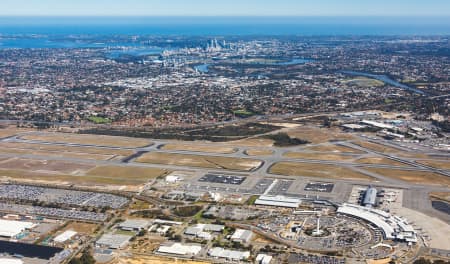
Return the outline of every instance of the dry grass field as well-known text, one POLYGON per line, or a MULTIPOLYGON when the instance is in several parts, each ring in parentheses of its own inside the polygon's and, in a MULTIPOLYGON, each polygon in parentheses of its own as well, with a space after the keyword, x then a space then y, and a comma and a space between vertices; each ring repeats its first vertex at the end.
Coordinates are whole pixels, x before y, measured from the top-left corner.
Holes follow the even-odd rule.
MULTIPOLYGON (((8 148, 0 147, 0 153, 16 154, 21 155, 35 155, 39 156, 58 157, 62 157, 80 159, 104 160, 108 160, 116 156, 115 155, 89 154, 89 153, 67 152, 61 151, 63 152, 55 151, 30 150, 18 148, 8 148)), ((123 156, 119 157, 123 158, 123 156)), ((0 145, 1 147, 1 142, 0 145)))
POLYGON ((119 258, 117 263, 120 264, 173 264, 177 263, 178 264, 207 264, 210 262, 196 261, 188 260, 163 257, 155 256, 136 256, 132 257, 121 257, 119 258))
POLYGON ((168 144, 164 145, 161 149, 165 150, 186 151, 214 153, 225 154, 230 154, 236 152, 236 149, 232 147, 226 146, 221 145, 216 143, 212 143, 208 145, 188 144, 176 143, 178 144, 168 144))
POLYGON ((96 224, 80 222, 69 222, 67 225, 60 233, 62 233, 67 230, 72 230, 78 233, 88 235, 92 235, 95 230, 97 229, 98 225, 96 224))
POLYGON ((7 148, 17 149, 32 150, 39 150, 51 152, 68 152, 88 154, 109 155, 129 156, 129 155, 133 154, 133 150, 117 149, 113 149, 90 147, 65 146, 42 144, 21 143, 15 142, 0 142, 0 147, 7 148))
POLYGON ((321 178, 340 179, 363 180, 373 180, 373 178, 369 176, 360 173, 352 170, 348 168, 338 166, 321 164, 304 163, 288 162, 278 162, 271 167, 269 171, 270 173, 291 176, 319 177, 321 178))
POLYGON ((235 141, 230 141, 229 144, 233 146, 252 147, 272 147, 274 142, 274 141, 270 139, 258 138, 246 138, 248 139, 244 139, 235 141))
POLYGON ((449 170, 450 170, 450 161, 438 160, 418 160, 420 161, 415 161, 417 162, 424 165, 429 166, 440 169, 449 170))
POLYGON ((15 170, 17 169, 30 171, 35 172, 47 172, 65 174, 77 174, 82 173, 95 167, 92 165, 76 163, 62 161, 44 160, 37 160, 27 159, 13 158, 8 160, 1 162, 0 164, 0 168, 8 170, 15 170))
POLYGON ((413 183, 418 184, 437 185, 450 186, 450 178, 442 175, 430 172, 422 171, 411 171, 395 169, 375 168, 365 168, 365 170, 380 174, 381 175, 395 179, 403 180, 404 181, 413 183))
POLYGON ((155 168, 149 168, 126 166, 114 166, 100 166, 86 172, 85 176, 101 177, 110 178, 122 178, 126 180, 146 182, 147 181, 168 173, 168 171, 163 169, 155 168))
POLYGON ((365 153, 359 150, 344 146, 328 144, 326 145, 321 145, 305 148, 312 151, 323 152, 343 153, 361 154, 365 153))
POLYGON ((432 192, 431 194, 430 192, 430 197, 436 199, 446 201, 450 203, 450 192, 432 192))
POLYGON ((400 157, 409 158, 425 159, 430 158, 428 155, 421 153, 411 152, 407 152, 396 148, 370 142, 362 141, 356 141, 352 143, 368 149, 369 149, 373 151, 379 152, 387 154, 393 154, 400 157))
POLYGON ((108 136, 98 135, 76 134, 64 133, 39 133, 31 134, 23 136, 23 139, 50 142, 65 143, 69 143, 91 145, 107 146, 116 147, 141 147, 146 146, 152 144, 152 142, 146 139, 123 137, 108 136))
POLYGON ((354 156, 350 156, 335 154, 326 154, 316 153, 296 152, 288 152, 283 155, 283 156, 287 158, 298 159, 305 159, 318 160, 339 161, 345 161, 350 160, 355 158, 354 156))
POLYGON ((344 81, 345 83, 363 87, 379 87, 384 85, 385 84, 381 81, 375 79, 364 77, 359 77, 344 81))
POLYGON ((150 153, 146 153, 140 157, 135 161, 145 163, 160 164, 180 166, 197 167, 216 169, 223 169, 241 171, 249 171, 261 165, 261 161, 252 159, 248 159, 225 157, 206 156, 196 155, 191 155, 163 153, 152 152, 150 153))
POLYGON ((383 164, 397 166, 409 166, 405 164, 400 162, 399 162, 383 157, 366 157, 368 158, 363 158, 356 160, 357 163, 376 164, 383 164))
POLYGON ((88 185, 120 185, 135 186, 143 184, 157 177, 168 173, 167 170, 156 168, 149 168, 117 166, 102 166, 96 167, 95 165, 57 161, 38 160, 11 158, 0 162, 0 177, 5 177, 23 181, 39 181, 43 182, 88 185))
POLYGON ((291 129, 287 132, 291 137, 296 137, 310 142, 316 144, 328 142, 331 140, 351 140, 355 138, 352 135, 347 133, 342 133, 340 129, 334 128, 329 128, 309 127, 304 126, 291 129))
POLYGON ((272 155, 273 153, 273 151, 268 149, 250 149, 246 151, 245 150, 245 154, 249 156, 265 156, 272 155))
POLYGON ((384 153, 398 153, 403 152, 399 149, 383 145, 365 141, 355 141, 353 143, 364 148, 366 148, 373 151, 384 153))
POLYGON ((13 127, 7 127, 5 128, 0 128, 0 138, 4 138, 8 137, 13 136, 19 133, 31 131, 30 129, 21 129, 13 127))

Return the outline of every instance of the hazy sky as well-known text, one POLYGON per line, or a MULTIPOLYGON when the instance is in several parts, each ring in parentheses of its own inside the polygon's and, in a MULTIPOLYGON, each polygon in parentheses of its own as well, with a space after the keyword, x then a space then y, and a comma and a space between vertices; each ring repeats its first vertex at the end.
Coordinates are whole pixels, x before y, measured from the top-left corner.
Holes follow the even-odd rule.
POLYGON ((98 15, 103 16, 232 16, 352 16, 365 16, 369 15, 382 16, 450 16, 450 0, 0 0, 0 16, 94 16, 98 15))

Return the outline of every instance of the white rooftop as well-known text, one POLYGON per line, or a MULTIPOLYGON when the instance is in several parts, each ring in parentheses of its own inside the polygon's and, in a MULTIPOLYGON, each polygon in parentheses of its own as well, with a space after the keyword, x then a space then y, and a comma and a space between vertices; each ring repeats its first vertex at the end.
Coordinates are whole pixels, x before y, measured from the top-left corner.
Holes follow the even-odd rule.
POLYGON ((7 237, 13 237, 19 234, 24 231, 24 230, 34 228, 35 224, 31 222, 18 221, 8 220, 4 220, 0 219, 0 236, 7 237))
POLYGON ((158 250, 159 253, 173 254, 176 255, 196 255, 201 251, 202 247, 199 245, 194 244, 190 245, 186 245, 179 243, 175 243, 171 245, 161 245, 158 250))
POLYGON ((0 263, 3 264, 23 264, 23 261, 19 259, 3 258, 0 257, 0 263))
POLYGON ((70 239, 78 233, 72 230, 68 230, 55 237, 54 240, 55 242, 62 243, 70 239))

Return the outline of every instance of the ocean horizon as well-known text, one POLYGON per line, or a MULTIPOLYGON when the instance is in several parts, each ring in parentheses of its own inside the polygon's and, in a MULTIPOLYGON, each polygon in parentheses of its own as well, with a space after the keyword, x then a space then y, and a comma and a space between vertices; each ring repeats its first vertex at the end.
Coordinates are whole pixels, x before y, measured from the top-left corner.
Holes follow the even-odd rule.
POLYGON ((211 35, 284 35, 318 36, 323 35, 329 36, 344 35, 450 35, 450 17, 18 17, 14 16, 8 17, 2 16, 0 20, 0 35, 25 35, 29 34, 46 35, 83 35, 88 34, 107 35, 186 35, 190 36, 211 35))

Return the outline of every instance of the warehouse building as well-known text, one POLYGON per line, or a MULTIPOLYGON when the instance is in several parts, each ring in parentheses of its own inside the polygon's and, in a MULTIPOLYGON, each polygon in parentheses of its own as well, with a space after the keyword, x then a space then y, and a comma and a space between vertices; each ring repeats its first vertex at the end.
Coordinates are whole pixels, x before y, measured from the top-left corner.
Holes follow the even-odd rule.
POLYGON ((250 256, 250 252, 248 251, 240 251, 228 250, 223 248, 217 247, 213 247, 215 248, 210 249, 208 253, 208 255, 214 258, 220 258, 225 259, 229 261, 239 261, 248 259, 250 256))
POLYGON ((280 196, 278 196, 261 195, 255 202, 256 205, 275 206, 280 207, 297 208, 301 204, 301 200, 297 198, 288 197, 279 195, 280 196))
POLYGON ((174 243, 172 244, 168 244, 162 245, 158 248, 157 252, 159 253, 175 255, 186 256, 194 256, 198 254, 201 250, 202 248, 201 246, 197 244, 193 244, 187 245, 179 243, 174 243))
POLYGON ((16 236, 26 230, 32 229, 35 225, 34 223, 30 222, 18 221, 8 220, 4 220, 0 219, 0 237, 12 238, 16 236))
POLYGON ((243 229, 237 229, 231 237, 231 241, 236 242, 242 243, 246 243, 250 242, 251 238, 253 237, 253 233, 251 231, 243 229))
POLYGON ((140 231, 148 228, 150 223, 146 220, 134 219, 127 219, 126 221, 119 224, 119 228, 126 231, 140 231))
POLYGON ((72 230, 68 230, 59 235, 54 238, 54 242, 61 243, 63 243, 70 239, 78 233, 72 230))
POLYGON ((96 242, 96 246, 98 247, 114 249, 121 249, 125 248, 128 244, 132 236, 127 235, 115 234, 107 233, 109 234, 105 234, 96 242))

